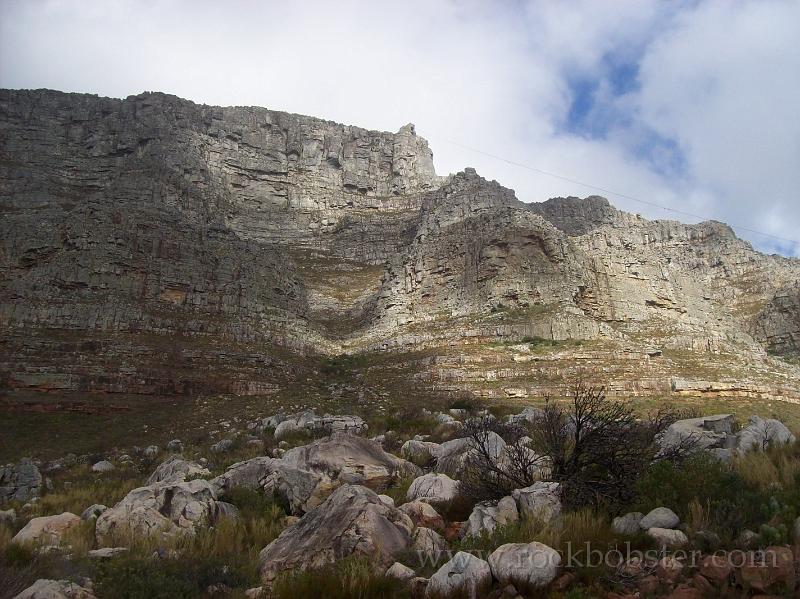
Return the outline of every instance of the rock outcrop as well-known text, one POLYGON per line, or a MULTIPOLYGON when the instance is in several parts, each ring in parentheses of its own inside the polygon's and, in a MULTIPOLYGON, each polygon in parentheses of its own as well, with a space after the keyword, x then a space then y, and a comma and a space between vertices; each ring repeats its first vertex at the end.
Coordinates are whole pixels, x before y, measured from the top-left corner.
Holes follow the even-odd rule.
POLYGON ((351 555, 367 556, 372 562, 389 566, 394 562, 394 557, 409 547, 414 526, 408 517, 398 510, 383 503, 373 491, 358 485, 346 485, 339 488, 323 503, 303 516, 297 523, 283 531, 280 536, 262 550, 260 555, 261 575, 266 584, 271 584, 280 573, 288 570, 319 568, 351 555))
POLYGON ((9 465, 4 467, 0 466, 0 504, 12 501, 25 502, 34 497, 39 496, 43 482, 42 476, 37 466, 30 459, 24 458, 18 463, 9 465))
POLYGON ((185 534, 193 534, 198 526, 205 526, 213 523, 220 513, 220 509, 225 512, 225 506, 220 506, 215 488, 206 480, 197 479, 186 482, 160 483, 132 490, 115 506, 104 511, 97 519, 95 529, 97 541, 100 547, 112 547, 122 545, 136 539, 144 539, 160 536, 164 538, 174 537, 185 534))
MULTIPOLYGON (((651 221, 615 209, 603 198, 557 198, 541 203, 520 202, 512 191, 469 170, 446 177, 436 176, 428 143, 409 125, 389 134, 256 107, 210 107, 158 93, 146 93, 121 100, 43 90, 0 90, 0 323, 7 332, 0 385, 13 391, 71 393, 96 391, 168 395, 207 393, 267 394, 320 376, 307 356, 430 348, 436 356, 418 367, 417 380, 491 396, 552 395, 576 361, 609 377, 608 394, 660 394, 738 396, 799 401, 800 367, 785 358, 797 354, 800 261, 758 253, 724 224, 651 221), (472 354, 498 340, 520 342, 516 349, 472 354), (545 359, 521 341, 546 340, 554 351, 545 359), (591 350, 557 344, 592 340, 591 350), (554 380, 555 390, 530 383, 554 380)), ((322 419, 320 431, 363 430, 363 422, 322 419)))

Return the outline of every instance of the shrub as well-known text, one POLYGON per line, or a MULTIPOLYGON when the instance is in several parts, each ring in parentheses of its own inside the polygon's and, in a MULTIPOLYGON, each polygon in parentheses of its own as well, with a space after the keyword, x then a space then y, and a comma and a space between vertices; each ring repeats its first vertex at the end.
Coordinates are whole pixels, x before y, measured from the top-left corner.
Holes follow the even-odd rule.
POLYGON ((375 570, 374 566, 366 559, 351 557, 340 561, 333 565, 317 570, 294 572, 280 577, 276 580, 271 596, 277 599, 315 599, 322 596, 328 599, 384 599, 408 597, 407 590, 403 582, 390 578, 375 570))
POLYGON ((745 528, 757 529, 761 523, 770 518, 769 499, 767 495, 755 489, 734 470, 705 453, 699 453, 679 465, 668 461, 654 463, 637 484, 638 499, 633 507, 644 512, 659 506, 665 506, 674 510, 683 521, 692 520, 692 505, 697 519, 697 505, 702 506, 704 513, 702 521, 706 523, 722 537, 730 540, 734 538, 745 528))
POLYGON ((680 460, 692 447, 682 447, 666 456, 660 456, 656 440, 659 433, 681 416, 678 412, 663 410, 643 420, 638 419, 630 405, 607 400, 604 387, 588 386, 579 380, 573 387, 571 401, 567 407, 548 402, 541 417, 531 427, 532 446, 538 454, 547 456, 551 464, 551 479, 562 484, 564 502, 570 507, 595 506, 615 507, 634 498, 636 482, 653 459, 680 460))
MULTIPOLYGON (((99 596, 120 599, 188 599, 202 595, 203 589, 197 576, 196 565, 192 562, 186 562, 179 560, 158 560, 147 557, 132 557, 117 558, 100 564, 96 573, 95 584, 99 596)), ((204 578, 208 579, 208 572, 204 572, 204 578)))
POLYGON ((541 479, 542 469, 550 463, 547 456, 537 454, 521 441, 525 431, 522 427, 503 423, 492 417, 487 416, 480 418, 473 418, 465 422, 465 436, 470 438, 472 450, 468 456, 459 487, 461 494, 468 498, 473 504, 480 501, 499 499, 509 494, 515 489, 526 487, 541 479), (494 441, 496 435, 508 440, 505 447, 500 453, 494 441))

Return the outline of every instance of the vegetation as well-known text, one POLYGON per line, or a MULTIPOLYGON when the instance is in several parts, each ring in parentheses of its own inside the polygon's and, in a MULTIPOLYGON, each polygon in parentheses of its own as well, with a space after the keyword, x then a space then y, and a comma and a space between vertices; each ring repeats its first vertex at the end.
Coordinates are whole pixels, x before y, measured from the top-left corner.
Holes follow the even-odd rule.
POLYGON ((406 584, 376 572, 374 567, 368 560, 361 558, 349 558, 339 561, 334 565, 314 571, 297 572, 279 578, 274 587, 272 596, 278 599, 315 599, 322 596, 328 599, 389 599, 409 596, 406 584))

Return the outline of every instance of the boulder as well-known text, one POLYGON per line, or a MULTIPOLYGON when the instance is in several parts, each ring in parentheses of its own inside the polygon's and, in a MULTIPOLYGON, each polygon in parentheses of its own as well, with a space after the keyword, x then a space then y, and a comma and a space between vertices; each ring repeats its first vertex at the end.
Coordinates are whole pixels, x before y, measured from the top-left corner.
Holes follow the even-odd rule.
POLYGON ((680 522, 679 518, 671 509, 664 507, 659 507, 654 509, 641 519, 639 524, 641 529, 646 530, 652 528, 657 528, 672 529, 677 527, 680 522))
POLYGON ((143 451, 143 455, 145 459, 152 460, 158 455, 160 451, 159 447, 155 445, 147 446, 143 451))
POLYGON ((224 439, 212 445, 210 449, 212 453, 226 453, 230 451, 233 447, 234 441, 231 439, 224 439))
POLYGON ((485 561, 466 552, 458 552, 436 572, 430 577, 426 590, 426 597, 433 598, 464 597, 462 598, 476 599, 485 595, 492 585, 492 573, 489 564, 485 561))
POLYGON ((749 420, 749 424, 738 433, 737 440, 736 449, 741 452, 745 452, 755 449, 764 449, 772 445, 790 443, 795 442, 795 437, 784 424, 775 419, 763 419, 757 416, 752 416, 749 420))
POLYGON ((462 475, 465 463, 467 453, 470 449, 470 438, 459 438, 441 443, 436 455, 435 467, 435 471, 446 474, 457 479, 462 475))
POLYGON ((99 547, 123 545, 133 537, 147 538, 160 536, 165 538, 194 533, 197 526, 204 526, 213 523, 217 512, 217 494, 215 488, 206 480, 197 479, 186 482, 160 483, 135 489, 128 493, 118 504, 102 513, 97 520, 95 530, 99 547))
POLYGON ((32 519, 13 537, 12 542, 22 545, 39 546, 56 546, 60 545, 67 531, 79 525, 82 521, 78 516, 69 512, 58 515, 38 517, 32 519))
POLYGON ((15 465, 0 467, 0 504, 12 501, 26 502, 40 495, 43 484, 43 478, 37 466, 28 458, 23 458, 15 465))
POLYGON ((664 528, 652 527, 647 530, 646 534, 655 540, 660 547, 677 547, 685 545, 688 543, 688 538, 683 531, 664 528))
POLYGON ((450 502, 458 496, 458 482, 452 479, 445 474, 437 473, 429 473, 415 479, 411 484, 407 492, 407 499, 410 501, 418 500, 435 505, 440 505, 450 502))
POLYGON ((444 521, 435 508, 428 503, 418 500, 402 504, 398 509, 408 516, 416 526, 421 526, 429 528, 444 529, 444 521))
POLYGON ((295 433, 304 431, 305 429, 294 420, 285 420, 277 425, 274 431, 273 435, 276 440, 282 440, 295 433))
POLYGON ((426 595, 426 591, 428 583, 428 579, 423 577, 413 577, 408 583, 408 587, 410 592, 411 599, 424 599, 426 595))
POLYGON ((380 500, 386 504, 391 507, 395 507, 395 503, 394 499, 390 496, 383 494, 382 494, 378 496, 380 500))
POLYGON ((167 443, 166 448, 168 451, 176 453, 183 453, 184 447, 182 441, 178 439, 173 439, 167 443))
POLYGON ((448 414, 440 413, 435 414, 435 419, 437 423, 445 425, 453 425, 456 421, 454 417, 448 414))
POLYGON ((413 524, 407 516, 397 509, 388 506, 380 500, 375 492, 361 485, 345 485, 340 487, 322 504, 305 514, 297 523, 283 531, 280 536, 260 552, 260 572, 265 584, 271 584, 280 573, 296 569, 312 569, 325 566, 345 557, 356 554, 365 556, 377 564, 387 566, 393 562, 395 556, 410 547, 413 524))
POLYGON ((150 476, 145 483, 149 486, 157 483, 171 483, 182 482, 191 477, 203 477, 211 475, 209 470, 194 462, 185 460, 179 455, 173 455, 159 465, 150 476))
POLYGON ((510 424, 518 424, 533 423, 543 415, 544 411, 540 408, 532 406, 527 406, 518 414, 509 415, 506 421, 510 424))
POLYGON ((485 502, 477 504, 474 508, 468 520, 466 528, 464 532, 465 536, 479 536, 483 534, 492 534, 498 526, 503 526, 515 522, 519 519, 519 515, 516 503, 512 497, 508 496, 497 502, 485 502))
POLYGON ((99 560, 106 559, 110 559, 126 553, 130 550, 125 547, 107 547, 88 551, 87 556, 91 559, 95 559, 99 560))
POLYGON ((415 577, 416 575, 415 571, 407 566, 404 565, 399 562, 396 562, 387 569, 385 575, 388 577, 397 579, 403 581, 409 580, 415 577))
POLYGON ((336 416, 326 415, 313 419, 310 423, 306 424, 306 428, 315 431, 321 432, 329 435, 337 433, 348 433, 356 435, 360 435, 364 433, 368 430, 368 426, 364 420, 360 417, 355 415, 342 415, 336 416))
POLYGON ((617 534, 628 536, 633 536, 641 532, 642 528, 640 524, 645 515, 640 512, 631 512, 622 516, 614 518, 612 522, 612 530, 617 534))
POLYGON ((210 481, 218 493, 222 497, 233 488, 241 487, 261 490, 267 494, 272 495, 287 506, 292 514, 299 515, 319 505, 330 493, 333 487, 329 484, 324 484, 321 476, 286 464, 283 460, 266 457, 258 457, 231 465, 226 472, 210 481))
POLYGON ((662 454, 679 449, 696 451, 714 448, 724 448, 729 443, 728 439, 732 434, 734 418, 730 413, 680 420, 673 423, 659 435, 657 442, 662 454))
POLYGON ((322 439, 307 445, 287 450, 282 459, 285 464, 298 469, 316 473, 327 483, 335 487, 342 484, 360 484, 375 490, 383 490, 398 479, 410 476, 418 476, 422 473, 419 468, 409 462, 384 451, 379 443, 347 433, 337 433, 326 439, 322 439))
POLYGON ((517 489, 512 492, 512 496, 517 504, 520 516, 539 520, 543 522, 548 522, 560 516, 562 507, 560 497, 560 484, 553 482, 537 482, 530 486, 522 489, 517 489))
POLYGON ((108 509, 108 507, 104 505, 100 504, 93 504, 85 509, 81 514, 81 519, 85 521, 95 519, 108 509))
POLYGON ((440 450, 441 446, 436 443, 412 439, 405 442, 401 448, 400 452, 402 457, 414 464, 418 466, 425 467, 433 463, 440 450))
POLYGON ((12 509, 7 510, 0 510, 0 525, 4 524, 11 526, 15 523, 17 517, 16 510, 12 509))
POLYGON ((412 549, 419 555, 430 556, 432 563, 437 562, 439 556, 449 549, 448 543, 439 533, 432 529, 426 527, 420 526, 414 532, 412 536, 412 549))
POLYGON ((15 596, 14 599, 96 599, 96 597, 90 588, 83 587, 76 583, 65 580, 59 580, 39 579, 30 587, 15 596))
POLYGON ((508 543, 497 548, 490 556, 488 561, 493 575, 503 585, 512 585, 519 591, 532 591, 550 584, 556 578, 561 562, 561 556, 557 551, 539 542, 530 543, 508 543))
POLYGON ((111 462, 106 460, 102 460, 102 461, 95 463, 91 468, 92 471, 98 473, 103 473, 113 471, 115 468, 111 462))

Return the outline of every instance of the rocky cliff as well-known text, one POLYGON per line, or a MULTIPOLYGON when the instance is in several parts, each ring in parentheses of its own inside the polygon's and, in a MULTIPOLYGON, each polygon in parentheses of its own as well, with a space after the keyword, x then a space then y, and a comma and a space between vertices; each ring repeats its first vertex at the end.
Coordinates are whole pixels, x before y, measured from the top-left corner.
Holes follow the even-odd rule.
POLYGON ((436 176, 428 143, 408 124, 393 135, 255 107, 212 108, 154 92, 119 100, 49 91, 0 91, 0 314, 3 331, 2 386, 9 390, 94 391, 167 394, 201 392, 267 393, 316 376, 314 357, 347 353, 401 355, 424 352, 413 377, 428 384, 467 388, 483 395, 544 393, 581 369, 602 374, 619 393, 698 393, 723 392, 800 401, 800 372, 794 361, 800 345, 800 261, 760 254, 721 223, 686 224, 648 220, 616 210, 603 198, 557 198, 541 203, 523 203, 509 190, 469 169, 449 177, 436 176))

